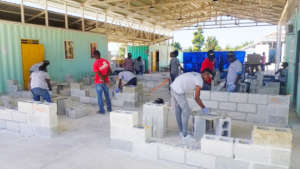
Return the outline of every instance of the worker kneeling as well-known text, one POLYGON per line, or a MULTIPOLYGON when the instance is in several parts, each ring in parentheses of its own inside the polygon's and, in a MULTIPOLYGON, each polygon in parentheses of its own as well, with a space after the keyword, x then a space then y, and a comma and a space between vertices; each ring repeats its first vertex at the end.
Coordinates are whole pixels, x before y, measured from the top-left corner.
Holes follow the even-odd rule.
POLYGON ((119 73, 118 76, 119 81, 118 84, 117 93, 120 90, 122 90, 122 87, 125 86, 136 86, 137 84, 137 79, 135 74, 129 71, 123 71, 119 73))
POLYGON ((212 76, 212 72, 208 69, 204 69, 201 74, 194 72, 185 73, 177 77, 175 80, 171 85, 171 99, 173 111, 175 108, 176 118, 177 122, 180 133, 180 136, 185 139, 191 137, 188 133, 188 123, 191 112, 186 96, 186 94, 194 91, 194 98, 198 105, 202 108, 202 112, 205 114, 208 114, 208 110, 205 106, 200 98, 200 92, 204 82, 207 82, 212 76), (183 117, 183 122, 182 120, 183 117))

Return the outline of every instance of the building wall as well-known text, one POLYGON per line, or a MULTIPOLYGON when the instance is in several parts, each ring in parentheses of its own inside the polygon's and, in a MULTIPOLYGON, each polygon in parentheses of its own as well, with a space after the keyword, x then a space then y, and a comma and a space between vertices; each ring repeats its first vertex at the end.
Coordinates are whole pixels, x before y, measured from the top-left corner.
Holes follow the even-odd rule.
POLYGON ((299 42, 297 42, 298 31, 300 31, 300 11, 297 11, 289 22, 289 24, 293 24, 294 26, 294 34, 287 34, 286 37, 286 51, 285 49, 286 54, 286 58, 289 63, 288 81, 287 90, 288 94, 289 94, 293 96, 297 96, 297 102, 292 96, 291 100, 294 104, 295 102, 295 107, 298 114, 300 117, 300 85, 299 81, 298 84, 296 86, 294 85, 295 81, 295 76, 297 75, 300 81, 300 72, 296 73, 295 70, 296 62, 297 50, 297 46, 299 46, 300 45, 299 42), (297 93, 294 93, 294 88, 297 87, 298 89, 297 93))
POLYGON ((23 86, 22 56, 21 53, 21 39, 30 39, 39 40, 40 44, 43 44, 45 49, 45 59, 49 60, 51 64, 48 68, 49 73, 52 80, 62 81, 66 75, 71 75, 78 79, 85 73, 92 72, 92 67, 93 59, 90 58, 90 42, 97 42, 98 48, 104 57, 107 55, 107 38, 103 35, 55 28, 33 25, 24 24, 2 21, 0 21, 0 93, 6 92, 6 80, 17 80, 20 86, 23 86), (66 39, 74 42, 74 60, 64 60, 64 42, 66 39))
POLYGON ((153 45, 149 47, 149 56, 152 56, 152 52, 159 51, 159 57, 160 61, 159 66, 162 67, 167 67, 169 64, 169 54, 171 50, 170 51, 171 47, 169 45, 165 44, 156 44, 158 45, 153 45))
POLYGON ((145 62, 145 70, 148 70, 149 61, 148 60, 148 55, 149 47, 147 46, 128 46, 128 47, 127 51, 132 54, 132 58, 135 59, 137 59, 140 55, 145 62))

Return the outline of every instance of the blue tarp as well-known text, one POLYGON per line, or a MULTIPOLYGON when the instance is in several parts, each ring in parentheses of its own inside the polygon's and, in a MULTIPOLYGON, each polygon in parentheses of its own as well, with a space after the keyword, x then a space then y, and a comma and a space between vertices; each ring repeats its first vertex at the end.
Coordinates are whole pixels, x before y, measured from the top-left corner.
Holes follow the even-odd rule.
MULTIPOLYGON (((202 63, 207 56, 207 52, 184 52, 183 54, 184 72, 200 72, 201 66, 202 63)), ((227 59, 227 55, 228 51, 219 51, 215 52, 215 69, 220 69, 220 65, 223 65, 223 70, 225 70, 228 68, 229 64, 228 60, 227 59)), ((237 59, 243 64, 246 53, 243 51, 236 51, 234 52, 237 59)))

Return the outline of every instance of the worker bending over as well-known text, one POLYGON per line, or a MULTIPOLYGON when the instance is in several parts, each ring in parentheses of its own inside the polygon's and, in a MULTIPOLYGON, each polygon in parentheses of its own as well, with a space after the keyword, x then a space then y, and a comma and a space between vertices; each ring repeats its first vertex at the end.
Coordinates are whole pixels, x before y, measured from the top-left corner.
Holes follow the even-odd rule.
POLYGON ((119 82, 118 85, 118 89, 116 90, 121 90, 123 86, 127 86, 131 85, 136 86, 137 84, 137 79, 135 74, 129 71, 123 71, 119 73, 118 78, 119 82))
POLYGON ((194 91, 194 98, 195 100, 202 109, 203 114, 208 114, 208 110, 205 106, 200 98, 200 92, 204 82, 202 81, 206 81, 211 78, 212 74, 212 72, 208 69, 204 69, 201 74, 194 72, 185 73, 177 77, 173 83, 171 85, 171 99, 173 111, 175 107, 175 110, 176 118, 181 137, 184 138, 189 138, 192 136, 188 135, 188 125, 189 117, 191 113, 191 110, 188 104, 187 97, 186 99, 186 94, 194 91), (183 122, 182 119, 182 115, 183 117, 183 122))
POLYGON ((31 73, 29 81, 29 90, 31 90, 33 95, 33 100, 36 101, 40 101, 40 97, 42 97, 44 101, 51 102, 51 97, 49 91, 49 90, 51 91, 52 90, 50 80, 49 74, 47 72, 47 66, 45 65, 41 66, 40 66, 38 71, 35 71, 31 73))
POLYGON ((227 54, 227 58, 230 63, 228 70, 228 72, 226 80, 226 90, 229 92, 236 92, 237 90, 238 82, 240 79, 242 72, 242 63, 237 59, 236 58, 234 52, 230 52, 227 54))

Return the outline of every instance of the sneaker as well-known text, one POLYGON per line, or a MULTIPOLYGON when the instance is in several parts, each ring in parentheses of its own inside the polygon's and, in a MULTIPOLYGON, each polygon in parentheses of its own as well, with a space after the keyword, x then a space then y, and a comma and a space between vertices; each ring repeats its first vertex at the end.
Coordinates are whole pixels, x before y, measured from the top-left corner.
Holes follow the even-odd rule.
POLYGON ((187 143, 191 143, 195 142, 195 139, 190 135, 188 135, 184 137, 183 138, 182 140, 187 143))
POLYGON ((184 137, 183 133, 181 132, 180 131, 179 136, 182 140, 184 137))

